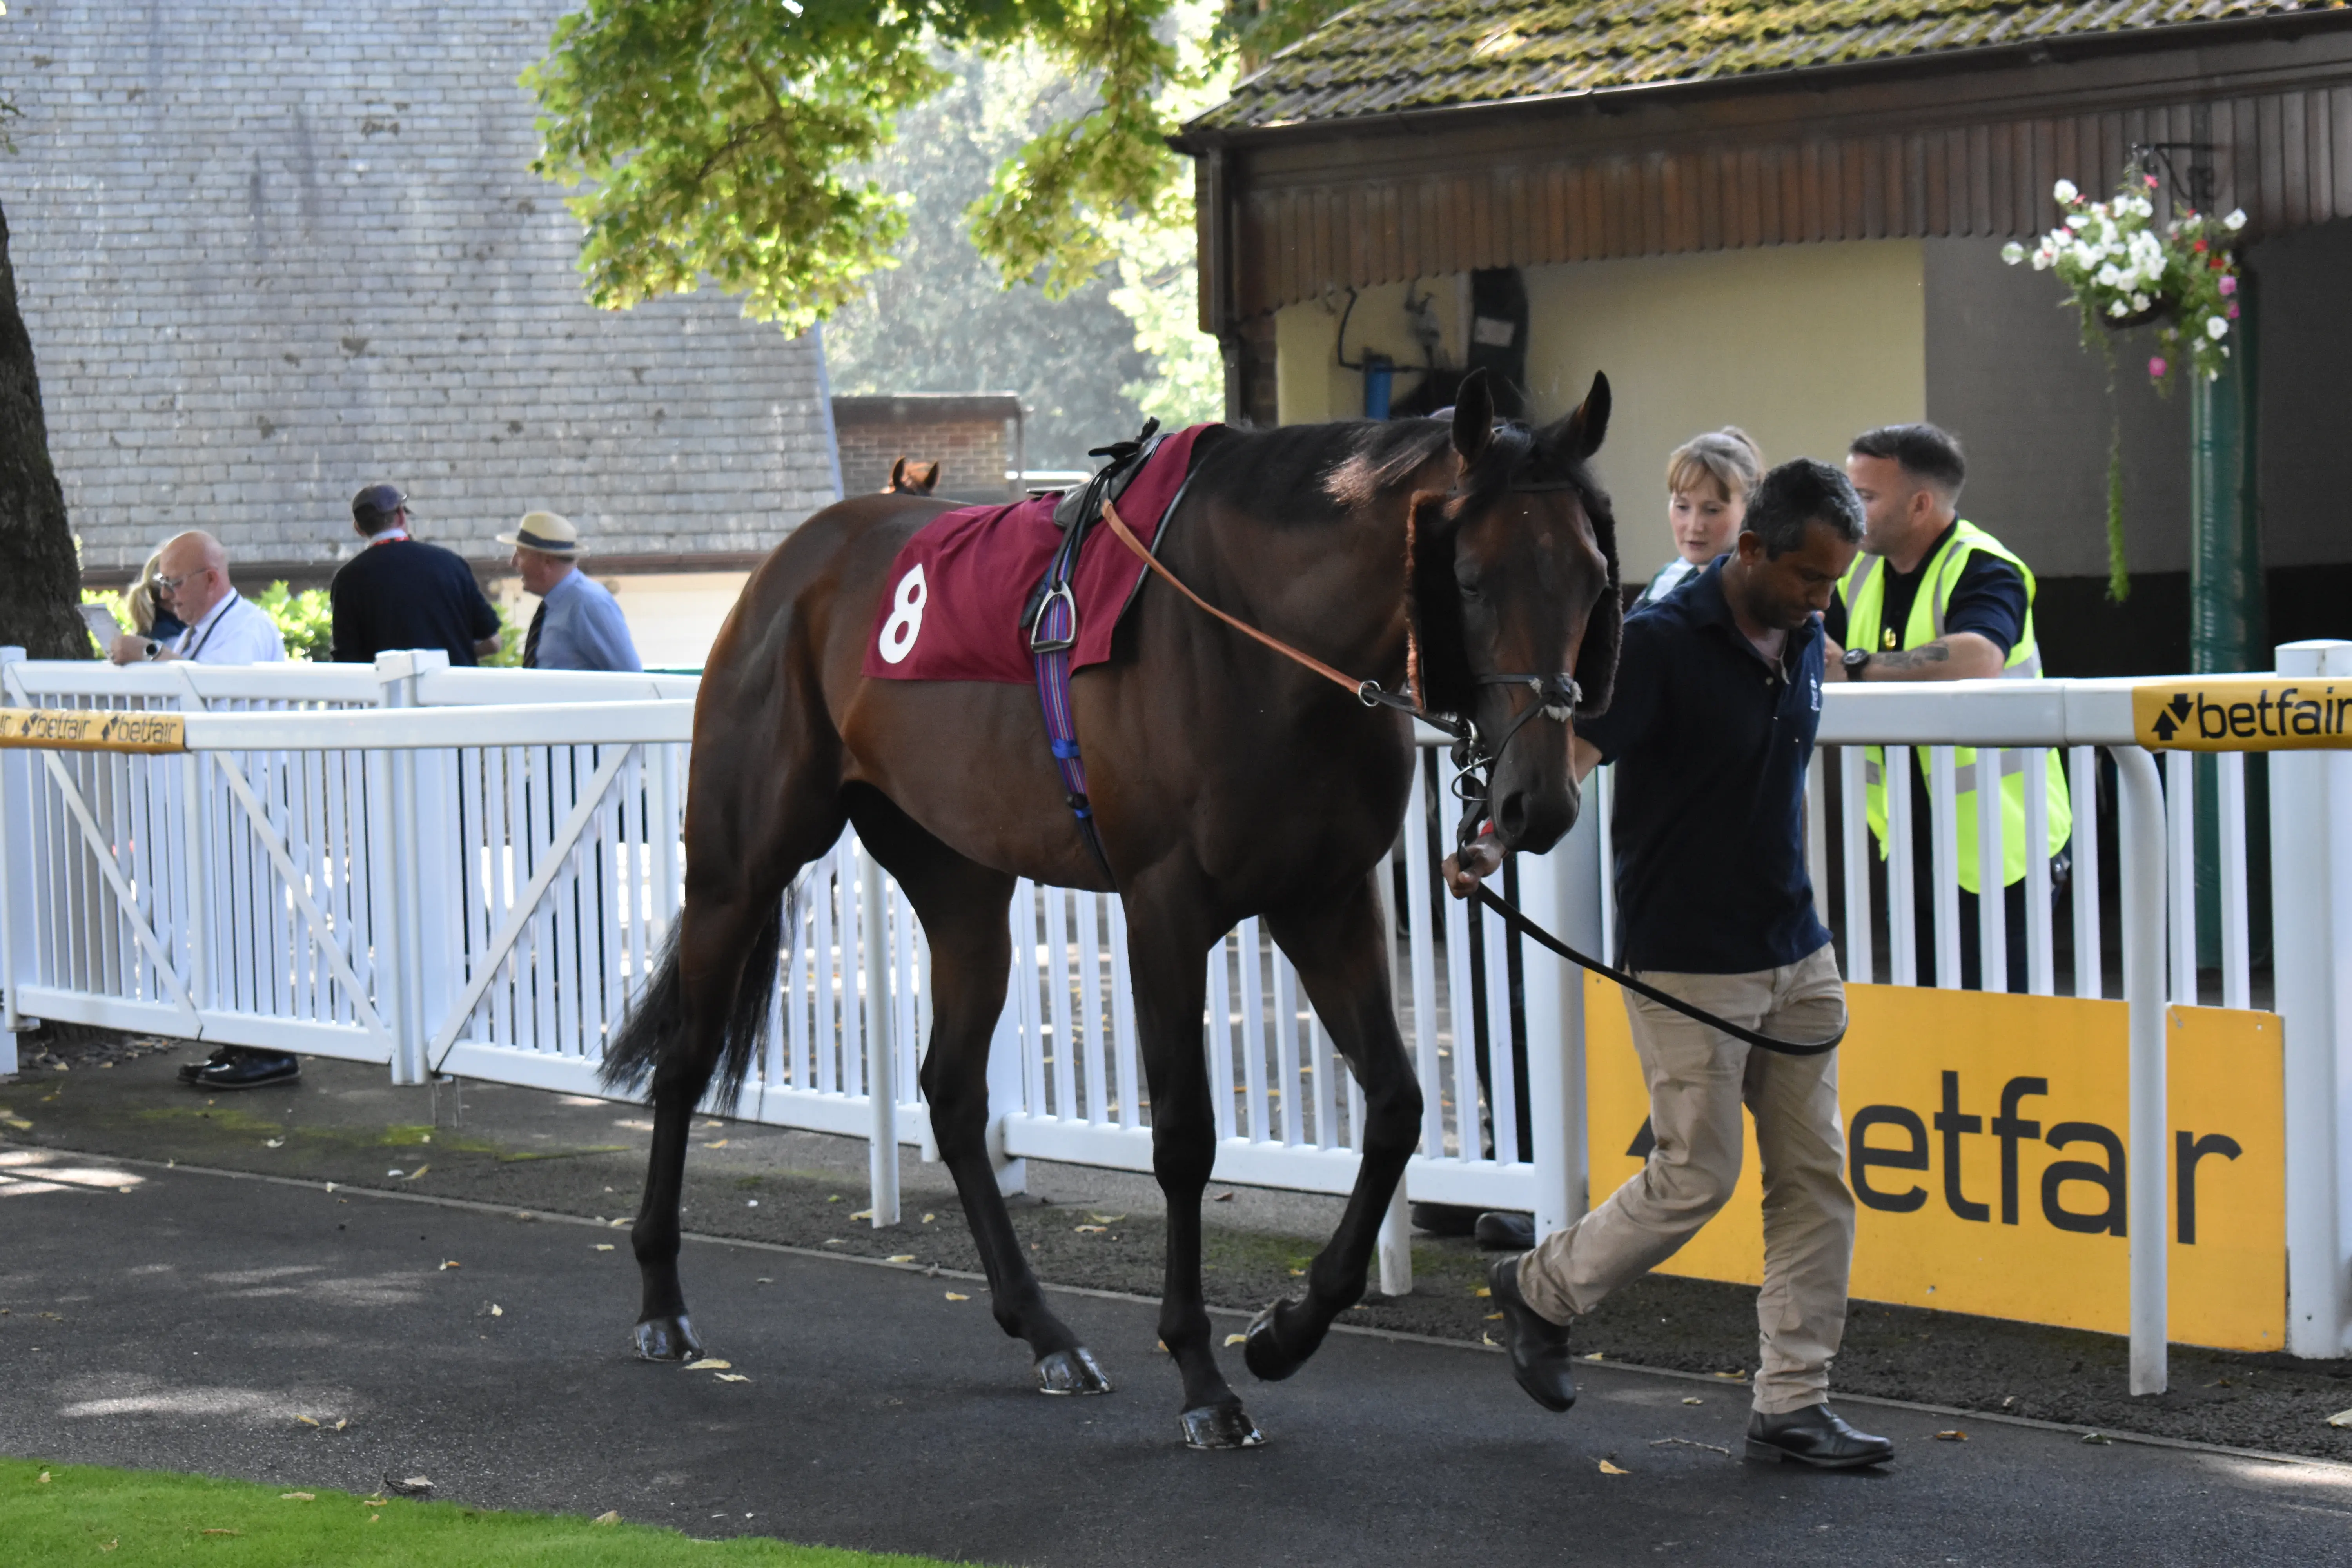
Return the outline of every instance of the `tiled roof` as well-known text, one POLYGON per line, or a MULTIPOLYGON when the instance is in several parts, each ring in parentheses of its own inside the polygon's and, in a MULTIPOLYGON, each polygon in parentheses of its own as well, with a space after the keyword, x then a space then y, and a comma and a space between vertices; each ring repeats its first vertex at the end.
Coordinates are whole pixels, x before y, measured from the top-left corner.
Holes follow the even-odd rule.
POLYGON ((1230 99, 1192 122, 1192 130, 1234 130, 1448 106, 1702 80, 2146 28, 2345 8, 2347 0, 2097 0, 2074 4, 2009 0, 1790 0, 1787 3, 1686 0, 1373 0, 1338 16, 1236 86, 1230 99))

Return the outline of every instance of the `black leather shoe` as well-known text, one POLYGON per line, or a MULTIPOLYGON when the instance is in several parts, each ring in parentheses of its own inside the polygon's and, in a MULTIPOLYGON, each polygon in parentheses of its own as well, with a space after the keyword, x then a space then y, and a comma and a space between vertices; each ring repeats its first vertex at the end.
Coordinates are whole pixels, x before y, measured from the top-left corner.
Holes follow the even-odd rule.
POLYGON ((223 1046, 215 1048, 209 1057, 201 1062, 181 1064, 177 1075, 181 1082, 193 1084, 198 1081, 199 1075, 208 1068, 232 1059, 236 1053, 236 1047, 223 1046))
POLYGON ((1748 1459, 1795 1462, 1823 1468, 1847 1468, 1884 1463, 1893 1458, 1894 1447, 1890 1440, 1856 1430, 1823 1403, 1775 1415, 1753 1415, 1747 1433, 1746 1456, 1748 1459))
POLYGON ((1474 1234, 1477 1244, 1482 1249, 1526 1252, 1534 1247, 1536 1238, 1532 1215, 1501 1211, 1482 1213, 1476 1219, 1474 1234))
POLYGON ((299 1060, 291 1054, 239 1048, 234 1048, 226 1060, 206 1063, 186 1080, 194 1088, 206 1091, 252 1089, 299 1081, 299 1060))
POLYGON ((1464 1237, 1473 1234, 1478 1211, 1464 1205, 1416 1201, 1410 1205, 1409 1215, 1412 1227, 1432 1236, 1443 1237, 1464 1237))
POLYGON ((1517 1383, 1538 1404, 1554 1412, 1566 1412, 1578 1397, 1572 1373, 1569 1327, 1545 1319, 1526 1301, 1517 1282, 1519 1254, 1496 1259, 1488 1268, 1491 1297, 1504 1314, 1508 1353, 1517 1383))

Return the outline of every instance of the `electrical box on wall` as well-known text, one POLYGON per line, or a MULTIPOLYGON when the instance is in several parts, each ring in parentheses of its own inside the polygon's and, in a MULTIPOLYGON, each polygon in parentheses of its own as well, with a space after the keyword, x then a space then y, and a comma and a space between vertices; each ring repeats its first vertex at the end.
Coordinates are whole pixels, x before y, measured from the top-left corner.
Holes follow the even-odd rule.
POLYGON ((1466 356, 1468 370, 1486 369, 1496 414, 1505 417, 1525 417, 1528 406, 1526 385, 1529 308, 1524 276, 1517 267, 1474 270, 1470 281, 1470 319, 1466 356))

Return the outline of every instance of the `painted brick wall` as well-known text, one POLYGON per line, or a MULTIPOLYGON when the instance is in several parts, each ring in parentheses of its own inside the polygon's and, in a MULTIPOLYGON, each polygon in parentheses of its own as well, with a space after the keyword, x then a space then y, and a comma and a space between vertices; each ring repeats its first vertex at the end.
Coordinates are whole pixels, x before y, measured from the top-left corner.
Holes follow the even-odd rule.
POLYGON ((578 225, 528 164, 537 150, 532 102, 516 84, 570 1, 259 0, 17 0, 0 25, 0 68, 22 116, 0 177, 24 310, 37 356, 54 457, 89 568, 129 567, 176 529, 210 528, 243 560, 321 561, 350 552, 348 498, 363 483, 388 478, 410 490, 422 531, 476 558, 504 554, 491 537, 534 506, 565 512, 607 554, 762 550, 840 490, 819 340, 788 340, 714 293, 603 313, 586 305, 574 266, 578 225))

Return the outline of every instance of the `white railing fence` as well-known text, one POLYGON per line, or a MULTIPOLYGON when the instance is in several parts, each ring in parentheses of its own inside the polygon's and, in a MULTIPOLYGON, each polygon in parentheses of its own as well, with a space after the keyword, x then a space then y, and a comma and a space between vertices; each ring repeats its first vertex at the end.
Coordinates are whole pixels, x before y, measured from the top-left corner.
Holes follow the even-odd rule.
MULTIPOLYGON (((101 666, 0 662, 0 700, 24 707, 171 707, 186 713, 188 752, 161 756, 0 750, 0 984, 9 1026, 44 1016, 384 1063, 403 1084, 442 1072, 584 1093, 677 912, 692 678, 439 669, 429 656, 389 655, 378 666, 115 670, 101 666)), ((2197 999, 2191 786, 2183 755, 2167 757, 2168 791, 2132 739, 2128 682, 2041 682, 1831 689, 1809 814, 1817 883, 1853 976, 1958 983, 1957 745, 1976 746, 1981 777, 2057 752, 2074 784, 2074 885, 2062 926, 2040 866, 2025 899, 2024 974, 2006 975, 2003 900, 1982 900, 1976 928, 1991 986, 2123 997, 2133 1005, 2133 1137, 2130 1235, 2164 1203, 2162 1002, 2197 999), (1890 790, 1892 851, 1881 869, 1862 816, 1864 747, 1882 745, 1890 779, 1928 753, 1931 855, 1913 865, 1906 789, 1890 790), (2103 831, 2096 752, 2114 755, 2122 832, 2103 831), (1925 880, 1933 962, 1919 973, 1916 910, 1925 880)), ((1433 867, 1454 818, 1441 755, 1428 760, 1401 831, 1391 912, 1399 1021, 1425 1095, 1422 1142, 1381 1239, 1382 1288, 1410 1288, 1403 1198, 1531 1210, 1549 1231, 1585 1208, 1581 977, 1437 889, 1433 867)), ((2342 1353, 2352 1199, 2352 1073, 2336 1065, 2352 984, 2352 757, 2279 752, 2269 759, 2273 821, 2297 826, 2249 847, 2242 756, 2220 757, 2221 999, 2241 1006, 2259 988, 2247 900, 2249 861, 2269 848, 2278 1005, 2289 1024, 2289 1196, 2298 1353, 2342 1353)), ((934 1152, 916 1075, 929 1021, 929 959, 919 924, 893 883, 847 835, 787 893, 769 1047, 740 1089, 740 1116, 872 1140, 875 1224, 895 1222, 899 1146, 934 1152)), ((1009 912, 1015 967, 992 1051, 991 1145, 1009 1189, 1029 1156, 1148 1171, 1151 1134, 1118 899, 1021 882, 1009 912)), ((1357 1171, 1362 1100, 1289 965, 1253 920, 1210 954, 1203 1050, 1219 1095, 1219 1179, 1344 1193, 1357 1171)), ((1606 780, 1567 843, 1511 870, 1523 909, 1589 952, 1610 942, 1606 780)), ((2161 1380, 2163 1248, 2134 1242, 2136 1381, 2161 1380)), ((2283 668, 2352 674, 2352 644, 2281 649, 2283 668)), ((1999 866, 2000 819, 1986 813, 1979 852, 1999 866)))

